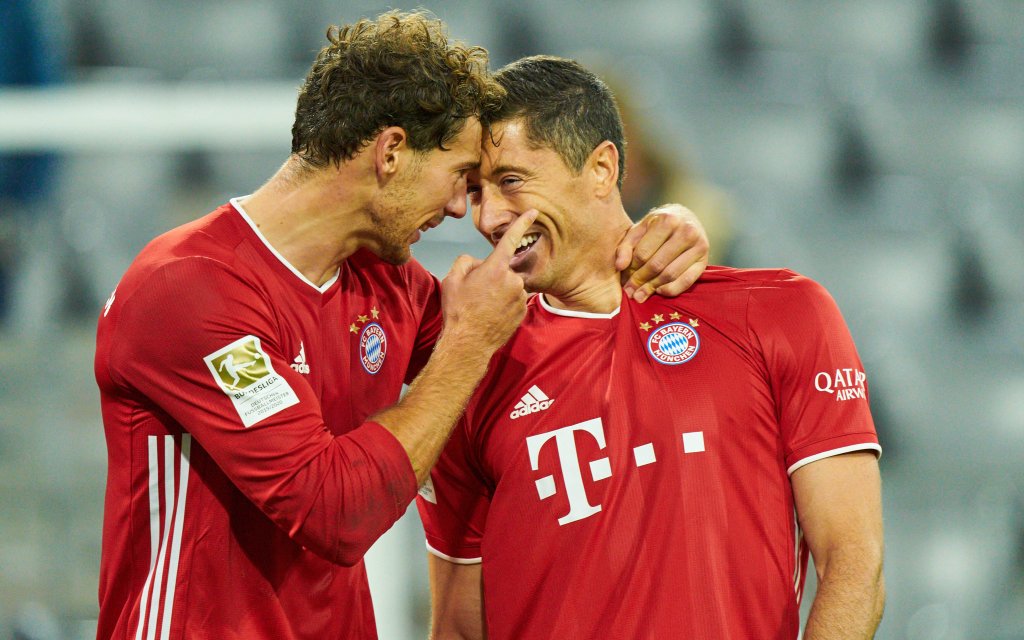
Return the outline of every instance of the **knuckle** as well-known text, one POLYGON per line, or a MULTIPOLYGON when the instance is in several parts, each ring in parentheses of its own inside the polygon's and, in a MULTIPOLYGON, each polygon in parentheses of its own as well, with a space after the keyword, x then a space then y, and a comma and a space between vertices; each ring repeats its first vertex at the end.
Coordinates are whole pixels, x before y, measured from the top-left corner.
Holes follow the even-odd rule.
POLYGON ((679 229, 683 237, 695 245, 702 243, 706 244, 707 241, 706 234, 702 226, 697 223, 691 222, 687 222, 679 229))
POLYGON ((667 269, 656 276, 652 281, 656 286, 660 286, 676 282, 681 274, 678 270, 667 269))
POLYGON ((659 210, 652 214, 651 219, 651 225, 659 229, 668 229, 673 227, 675 223, 673 219, 673 214, 663 210, 659 210))
POLYGON ((644 245, 639 245, 634 249, 632 264, 635 268, 639 268, 648 263, 654 253, 654 249, 644 245))
POLYGON ((671 265, 667 259, 656 255, 649 260, 647 262, 646 266, 648 271, 654 274, 661 274, 671 265))
POLYGON ((702 237, 701 229, 697 224, 690 220, 684 220, 679 227, 679 232, 683 238, 692 242, 695 242, 702 237))

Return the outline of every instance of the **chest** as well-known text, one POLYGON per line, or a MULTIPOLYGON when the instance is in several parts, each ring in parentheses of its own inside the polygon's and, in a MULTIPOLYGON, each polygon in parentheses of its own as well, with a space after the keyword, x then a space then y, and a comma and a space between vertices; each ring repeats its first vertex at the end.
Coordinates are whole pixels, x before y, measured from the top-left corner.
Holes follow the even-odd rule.
POLYGON ((516 511, 548 512, 561 525, 591 517, 616 500, 631 500, 630 495, 664 496, 666 500, 699 488, 729 470, 723 458, 761 457, 773 461, 778 448, 778 431, 770 387, 758 362, 740 343, 696 318, 673 322, 661 318, 657 328, 626 327, 602 338, 551 340, 550 335, 542 340, 552 348, 509 362, 506 375, 495 376, 516 382, 488 389, 488 400, 472 418, 474 424, 487 425, 474 434, 483 471, 494 495, 510 496, 516 511))
POLYGON ((388 289, 364 285, 337 292, 322 303, 305 302, 282 310, 279 320, 280 344, 287 366, 300 376, 318 398, 326 425, 335 434, 345 433, 361 423, 371 414, 394 403, 398 400, 407 371, 418 328, 417 320, 405 300, 388 289))

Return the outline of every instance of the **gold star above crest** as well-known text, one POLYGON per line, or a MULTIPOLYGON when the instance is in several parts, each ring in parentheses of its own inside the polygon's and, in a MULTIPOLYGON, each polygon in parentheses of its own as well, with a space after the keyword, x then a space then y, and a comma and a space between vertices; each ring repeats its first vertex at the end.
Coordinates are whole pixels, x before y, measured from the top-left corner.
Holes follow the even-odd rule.
POLYGON ((639 325, 641 329, 645 331, 649 331, 651 329, 651 325, 646 322, 644 322, 639 325))
POLYGON ((681 318, 681 314, 677 312, 673 312, 669 314, 670 319, 674 320, 678 320, 681 318))
POLYGON ((359 315, 357 319, 359 323, 365 323, 369 320, 368 316, 364 315, 359 315))
POLYGON ((378 319, 380 314, 380 311, 376 308, 372 308, 371 310, 371 314, 373 318, 374 319, 378 319))
POLYGON ((694 327, 700 326, 699 325, 699 321, 695 318, 690 318, 689 320, 689 324, 694 327))
POLYGON ((652 318, 652 321, 656 324, 660 324, 658 323, 664 322, 664 316, 661 314, 654 314, 652 318))
POLYGON ((355 323, 351 324, 349 328, 350 332, 355 333, 359 332, 358 331, 358 328, 355 323))

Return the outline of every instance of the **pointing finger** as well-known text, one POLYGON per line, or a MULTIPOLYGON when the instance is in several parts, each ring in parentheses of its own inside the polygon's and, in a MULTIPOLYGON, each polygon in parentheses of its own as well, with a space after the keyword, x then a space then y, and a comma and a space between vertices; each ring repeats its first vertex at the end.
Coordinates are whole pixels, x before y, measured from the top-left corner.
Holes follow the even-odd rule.
POLYGON ((527 230, 537 217, 538 213, 534 208, 525 212, 516 219, 506 230, 492 252, 486 261, 495 260, 499 260, 506 264, 510 261, 514 254, 527 230))

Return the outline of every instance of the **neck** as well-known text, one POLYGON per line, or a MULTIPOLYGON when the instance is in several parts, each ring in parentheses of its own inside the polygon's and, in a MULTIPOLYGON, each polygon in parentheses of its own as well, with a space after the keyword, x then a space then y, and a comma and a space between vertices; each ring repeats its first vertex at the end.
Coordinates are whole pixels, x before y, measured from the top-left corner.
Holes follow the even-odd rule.
POLYGON ((588 282, 570 292, 557 294, 547 293, 543 294, 547 303, 554 308, 592 313, 610 313, 619 307, 621 299, 621 289, 617 276, 610 279, 588 282))
POLYGON ((575 271, 577 277, 571 280, 576 282, 565 291, 545 291, 545 300, 554 308, 593 313, 610 313, 620 306, 622 293, 620 275, 614 265, 615 250, 631 224, 623 209, 620 215, 611 216, 615 224, 609 224, 608 228, 595 234, 575 271))
POLYGON ((339 169, 331 166, 306 173, 299 172, 297 160, 292 156, 269 181, 252 194, 239 200, 249 216, 271 246, 290 264, 312 283, 319 287, 333 277, 344 260, 362 246, 370 225, 365 213, 370 195, 359 184, 359 168, 345 164, 339 169))

